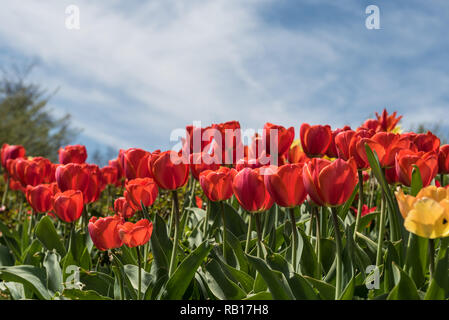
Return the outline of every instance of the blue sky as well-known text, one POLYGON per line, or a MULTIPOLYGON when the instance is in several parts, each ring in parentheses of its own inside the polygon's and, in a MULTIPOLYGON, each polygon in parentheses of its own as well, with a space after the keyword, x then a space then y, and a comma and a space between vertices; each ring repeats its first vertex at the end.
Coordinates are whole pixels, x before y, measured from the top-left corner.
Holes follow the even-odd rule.
POLYGON ((76 142, 87 144, 88 151, 106 145, 116 148, 140 147, 149 150, 171 148, 170 134, 173 129, 182 128, 193 121, 201 121, 204 125, 238 119, 244 128, 262 128, 266 121, 295 127, 297 138, 301 122, 328 124, 335 128, 348 124, 356 126, 369 116, 385 107, 404 115, 403 126, 408 127, 424 122, 446 125, 449 108, 449 2, 445 0, 428 2, 409 0, 300 0, 198 0, 108 1, 54 0, 32 1, 3 2, 0 12, 0 59, 2 66, 38 60, 39 64, 30 77, 50 90, 59 88, 49 105, 57 115, 70 112, 76 126, 84 130, 76 142), (368 30, 365 26, 365 8, 372 4, 380 8, 380 30, 368 30), (71 3, 80 8, 80 30, 69 30, 65 28, 66 8, 71 3))

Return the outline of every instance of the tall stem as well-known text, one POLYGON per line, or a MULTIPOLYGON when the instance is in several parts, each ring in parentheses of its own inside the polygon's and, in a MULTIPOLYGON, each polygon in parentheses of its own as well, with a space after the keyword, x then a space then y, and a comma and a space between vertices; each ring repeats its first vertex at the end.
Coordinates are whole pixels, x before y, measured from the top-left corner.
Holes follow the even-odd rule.
POLYGON ((222 200, 221 202, 221 211, 222 215, 223 229, 223 257, 225 262, 227 263, 226 252, 226 220, 225 215, 224 204, 222 200))
POLYGON ((204 227, 204 234, 206 238, 208 234, 208 229, 209 219, 211 208, 211 202, 208 198, 207 202, 206 213, 204 227))
POLYGON ((316 225, 316 246, 317 266, 317 276, 321 279, 321 232, 320 221, 320 217, 318 213, 318 212, 317 208, 315 211, 316 225))
POLYGON ((3 207, 5 204, 7 196, 7 194, 9 190, 9 183, 10 179, 8 174, 8 176, 6 182, 5 190, 2 198, 1 206, 3 207))
POLYGON ((294 271, 296 271, 297 267, 297 248, 298 239, 296 222, 294 212, 294 208, 289 208, 289 213, 292 226, 292 263, 294 271))
POLYGON ((332 218, 334 226, 335 235, 336 243, 336 281, 335 300, 338 300, 340 298, 342 287, 342 245, 340 232, 338 220, 337 211, 335 207, 332 207, 332 218))
POLYGON ((434 272, 435 256, 435 243, 434 239, 429 239, 428 245, 429 251, 429 264, 430 280, 432 280, 434 272))
POLYGON ((382 258, 382 247, 385 230, 385 220, 386 216, 385 199, 384 195, 382 193, 381 206, 381 210, 379 220, 379 229, 378 240, 377 249, 376 262, 376 266, 380 266, 382 258))
POLYGON ((358 207, 356 219, 356 222, 353 236, 354 240, 355 241, 357 237, 356 234, 357 233, 359 228, 362 211, 364 199, 363 194, 363 172, 362 170, 358 170, 358 178, 359 192, 358 207))
POLYGON ((249 252, 249 248, 250 244, 251 236, 253 225, 253 214, 251 213, 249 213, 249 222, 247 234, 245 249, 245 253, 248 254, 249 252))
POLYGON ((172 193, 173 203, 173 212, 174 218, 173 216, 174 224, 174 237, 172 253, 170 262, 169 271, 169 278, 173 274, 176 263, 177 256, 177 252, 179 237, 179 207, 177 191, 173 189, 172 193))
POLYGON ((440 175, 440 181, 441 187, 445 187, 444 179, 444 175, 442 172, 440 175))
POLYGON ((121 275, 121 269, 118 257, 115 254, 113 248, 111 251, 112 258, 113 256, 112 260, 115 265, 115 267, 117 270, 117 274, 119 284, 120 292, 120 299, 123 300, 125 299, 124 290, 123 279, 121 275))
POLYGON ((260 258, 262 258, 262 234, 260 216, 261 212, 257 212, 259 213, 255 213, 256 226, 258 239, 258 243, 257 256, 260 258))
POLYGON ((139 246, 136 246, 137 255, 138 263, 138 289, 137 300, 141 300, 141 256, 139 246))

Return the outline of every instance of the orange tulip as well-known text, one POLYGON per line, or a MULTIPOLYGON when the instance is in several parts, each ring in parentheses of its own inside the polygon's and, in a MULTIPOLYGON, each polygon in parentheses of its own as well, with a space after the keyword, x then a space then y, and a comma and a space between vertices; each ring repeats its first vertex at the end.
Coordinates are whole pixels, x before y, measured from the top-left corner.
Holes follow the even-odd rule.
POLYGON ((156 184, 153 179, 149 178, 137 178, 132 180, 127 181, 125 185, 126 190, 124 194, 127 201, 130 204, 134 210, 142 210, 142 202, 145 207, 151 206, 157 198, 159 190, 156 184))
POLYGON ((288 162, 291 163, 301 163, 303 164, 309 161, 310 160, 305 153, 304 153, 299 145, 294 145, 296 146, 291 147, 288 152, 288 162))
POLYGON ((338 206, 344 204, 351 196, 358 182, 357 169, 354 159, 351 159, 347 162, 341 159, 338 159, 332 162, 322 159, 314 158, 303 167, 303 179, 305 188, 313 201, 317 204, 323 206, 338 206))
POLYGON ((210 200, 215 202, 229 199, 233 195, 232 184, 233 180, 237 172, 235 169, 231 169, 227 167, 222 167, 215 171, 209 170, 203 171, 200 175, 199 181, 204 193, 208 198, 210 200))
POLYGON ((176 152, 172 151, 168 151, 158 154, 153 154, 148 162, 148 166, 154 179, 159 186, 160 187, 167 190, 175 190, 185 185, 187 181, 189 174, 189 165, 184 163, 183 163, 182 159, 176 152))
POLYGON ((79 219, 82 214, 83 210, 83 193, 78 190, 68 190, 62 193, 58 193, 52 197, 52 204, 55 214, 62 220, 70 223, 75 221, 79 219))
POLYGON ((124 244, 125 244, 129 247, 134 247, 143 245, 149 241, 153 230, 153 225, 150 221, 146 219, 142 219, 135 223, 127 222, 119 226, 119 235, 124 244))
POLYGON ((411 186, 412 174, 414 168, 413 165, 415 165, 419 168, 423 185, 424 187, 428 186, 438 173, 438 155, 434 152, 430 152, 426 153, 422 151, 421 152, 417 152, 410 150, 401 150, 396 156, 396 172, 398 176, 399 182, 407 186, 411 186))
POLYGON ((265 175, 264 181, 268 191, 272 198, 279 206, 292 208, 301 204, 305 201, 307 195, 303 181, 303 164, 286 164, 284 165, 273 169, 273 174, 269 174, 265 175))
POLYGON ((120 237, 118 229, 124 223, 121 217, 117 215, 112 216, 108 216, 103 218, 92 217, 89 222, 88 226, 88 230, 93 243, 99 250, 104 251, 111 249, 118 248, 122 246, 123 242, 120 237))

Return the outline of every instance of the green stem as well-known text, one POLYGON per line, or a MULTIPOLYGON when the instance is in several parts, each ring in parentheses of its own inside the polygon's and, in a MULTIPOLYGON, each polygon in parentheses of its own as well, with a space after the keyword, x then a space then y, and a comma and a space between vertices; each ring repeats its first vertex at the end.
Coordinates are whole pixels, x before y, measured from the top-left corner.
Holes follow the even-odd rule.
POLYGON ((211 202, 208 198, 207 203, 206 214, 205 218, 204 229, 204 236, 207 237, 208 233, 208 229, 209 219, 211 207, 211 202))
POLYGON ((179 237, 179 207, 177 191, 173 190, 172 192, 173 204, 174 233, 174 237, 172 253, 170 262, 169 271, 169 277, 171 277, 174 271, 175 266, 176 264, 177 256, 177 252, 179 237))
POLYGON ((376 262, 376 266, 380 266, 381 265, 382 255, 382 246, 384 237, 385 229, 385 220, 386 216, 385 199, 384 195, 382 195, 381 204, 381 210, 379 220, 379 229, 378 240, 377 249, 376 262))
POLYGON ((261 212, 257 212, 259 213, 255 213, 256 226, 258 239, 258 243, 257 256, 260 258, 262 258, 262 252, 263 254, 262 247, 262 234, 260 216, 261 212))
POLYGON ((440 181, 441 187, 445 187, 444 179, 444 175, 442 172, 440 175, 440 181))
POLYGON ((115 264, 115 268, 117 269, 117 275, 119 284, 120 292, 120 300, 125 300, 124 289, 123 280, 121 276, 121 269, 118 257, 115 255, 113 250, 111 250, 111 253, 113 257, 113 259, 112 259, 115 264))
POLYGON ((9 182, 10 180, 9 175, 8 175, 5 188, 4 194, 3 194, 1 206, 3 207, 6 201, 7 196, 9 189, 9 182))
POLYGON ((339 226, 338 220, 337 211, 335 207, 332 207, 332 218, 334 226, 336 245, 336 281, 335 300, 338 300, 340 298, 342 287, 342 244, 339 226))
POLYGON ((434 239, 429 239, 428 245, 429 253, 429 264, 430 280, 432 280, 434 273, 435 255, 435 243, 434 239))
POLYGON ((221 202, 221 211, 222 215, 223 229, 223 257, 225 262, 227 263, 226 252, 226 222, 225 213, 224 204, 222 200, 221 202))
POLYGON ((316 226, 316 248, 317 264, 317 275, 321 280, 321 236, 320 217, 317 210, 316 212, 315 210, 316 226))
POLYGON ((364 201, 363 192, 363 172, 362 170, 358 170, 358 176, 359 182, 358 180, 359 190, 358 209, 357 211, 356 222, 354 230, 353 238, 354 240, 355 241, 357 237, 356 234, 357 233, 359 229, 362 211, 363 205, 363 199, 364 201))
POLYGON ((138 263, 138 287, 137 300, 141 300, 141 256, 139 246, 136 246, 137 255, 138 263))
POLYGON ((296 247, 298 242, 297 228, 296 223, 294 212, 294 208, 289 208, 289 213, 292 226, 292 263, 294 271, 296 271, 297 267, 297 251, 296 247))
POLYGON ((249 213, 249 222, 247 234, 245 249, 245 253, 248 254, 249 252, 249 248, 250 244, 251 236, 253 225, 253 214, 251 213, 249 213))

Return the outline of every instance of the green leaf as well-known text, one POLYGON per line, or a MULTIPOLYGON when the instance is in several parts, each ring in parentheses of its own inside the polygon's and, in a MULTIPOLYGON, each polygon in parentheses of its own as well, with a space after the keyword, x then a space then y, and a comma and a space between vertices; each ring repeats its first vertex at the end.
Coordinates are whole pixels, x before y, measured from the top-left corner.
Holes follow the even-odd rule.
POLYGON ((250 263, 254 266, 261 276, 265 281, 274 299, 279 300, 289 300, 294 299, 293 293, 292 293, 285 277, 281 272, 273 270, 268 266, 266 262, 259 258, 254 256, 246 255, 250 263))
POLYGON ((411 186, 411 194, 412 196, 416 196, 421 189, 423 188, 423 184, 421 174, 419 169, 417 165, 413 165, 412 177, 411 186))
POLYGON ((300 275, 296 273, 292 273, 290 277, 288 278, 288 282, 292 292, 297 300, 320 300, 320 299, 319 295, 315 292, 313 288, 310 284, 305 278, 300 275))
POLYGON ((408 276, 409 275, 405 272, 394 263, 393 262, 393 266, 395 275, 395 281, 396 285, 395 286, 388 295, 387 300, 420 300, 416 286, 412 279, 408 276))
POLYGON ((300 269, 302 274, 311 276, 315 277, 319 276, 316 274, 317 270, 317 258, 314 249, 309 241, 309 237, 307 237, 303 230, 297 227, 298 233, 298 241, 299 243, 298 248, 302 246, 301 255, 298 255, 298 260, 300 263, 300 269))
POLYGON ((173 300, 177 300, 182 299, 185 292, 193 278, 198 268, 206 257, 212 248, 208 241, 204 241, 203 243, 186 257, 178 267, 170 278, 165 286, 165 290, 162 290, 162 299, 173 300))
POLYGON ((324 281, 313 278, 312 277, 304 276, 304 277, 319 293, 322 299, 327 300, 334 300, 335 298, 335 287, 332 285, 325 282, 324 281))
POLYGON ((394 280, 393 267, 393 263, 399 264, 399 257, 396 249, 393 244, 389 241, 387 241, 387 250, 385 254, 384 265, 384 291, 386 292, 390 292, 395 285, 394 280))
POLYGON ((225 274, 220 266, 220 264, 217 260, 213 259, 206 266, 207 273, 206 274, 206 279, 209 288, 216 297, 223 300, 241 300, 248 295, 235 283, 228 278, 225 274))
POLYGON ((50 300, 52 297, 48 290, 46 286, 47 281, 46 277, 46 273, 44 269, 38 268, 34 266, 26 265, 19 265, 21 266, 0 267, 0 278, 6 281, 11 281, 21 283, 25 286, 30 288, 36 295, 40 299, 46 300, 50 300))
POLYGON ((112 300, 112 298, 105 296, 100 295, 99 293, 93 290, 87 290, 71 289, 67 289, 63 291, 63 296, 73 300, 112 300))
POLYGON ((401 239, 406 239, 406 232, 403 226, 403 219, 400 213, 396 198, 395 198, 390 189, 382 169, 380 165, 378 157, 376 153, 372 151, 368 144, 366 144, 365 148, 368 160, 373 173, 375 176, 387 200, 388 206, 390 210, 388 210, 389 216, 391 237, 391 241, 395 242, 401 239))
POLYGON ((428 239, 423 238, 416 235, 410 232, 406 254, 406 258, 405 265, 404 269, 413 280, 417 287, 421 287, 425 282, 426 272, 427 268, 428 254, 428 239))
POLYGON ((52 221, 50 217, 44 215, 37 225, 35 229, 35 233, 37 238, 39 239, 46 249, 51 250, 55 249, 61 256, 65 256, 66 251, 57 233, 52 221))
POLYGON ((254 294, 249 295, 245 298, 241 300, 273 300, 272 294, 270 292, 266 291, 262 292, 261 292, 254 294))
MULTIPOLYGON (((123 269, 126 276, 128 280, 127 282, 137 293, 138 291, 138 266, 129 264, 125 265, 123 269)), ((141 269, 141 294, 145 294, 149 286, 152 282, 153 280, 151 274, 146 272, 145 270, 141 269)))
POLYGON ((157 280, 166 277, 168 273, 169 268, 169 264, 168 255, 170 254, 172 245, 170 240, 168 239, 167 230, 165 223, 160 216, 156 213, 153 227, 153 231, 152 235, 150 239, 151 250, 154 258, 151 268, 152 273, 157 280))
POLYGON ((340 297, 340 300, 352 300, 354 295, 355 289, 355 279, 356 277, 354 276, 347 285, 340 297))
POLYGON ((424 299, 427 300, 442 300, 446 299, 449 295, 449 271, 448 273, 449 265, 449 253, 448 246, 449 238, 442 238, 440 244, 440 249, 438 255, 437 261, 434 274, 426 293, 424 299))
POLYGON ((47 251, 44 260, 43 264, 46 270, 47 280, 47 287, 54 292, 63 292, 64 288, 63 287, 63 280, 62 271, 59 262, 59 257, 57 253, 53 252, 47 251))
POLYGON ((13 266, 14 264, 14 257, 11 252, 9 248, 2 245, 0 245, 0 266, 13 266))

